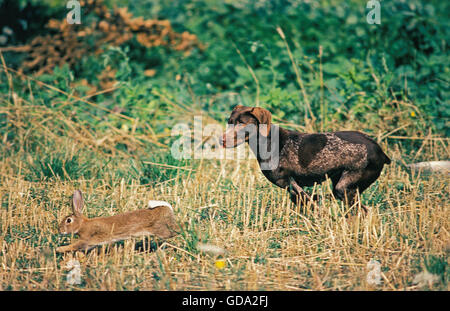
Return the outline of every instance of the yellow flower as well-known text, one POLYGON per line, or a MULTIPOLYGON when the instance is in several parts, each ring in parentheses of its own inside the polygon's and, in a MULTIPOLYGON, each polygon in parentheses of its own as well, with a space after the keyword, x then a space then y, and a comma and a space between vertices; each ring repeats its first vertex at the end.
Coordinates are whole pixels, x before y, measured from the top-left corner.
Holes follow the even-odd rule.
POLYGON ((221 269, 223 269, 226 265, 226 264, 225 260, 219 259, 220 260, 216 260, 215 263, 216 268, 220 270, 221 269))
POLYGON ((410 113, 411 117, 415 117, 416 115, 414 111, 413 111, 410 113))

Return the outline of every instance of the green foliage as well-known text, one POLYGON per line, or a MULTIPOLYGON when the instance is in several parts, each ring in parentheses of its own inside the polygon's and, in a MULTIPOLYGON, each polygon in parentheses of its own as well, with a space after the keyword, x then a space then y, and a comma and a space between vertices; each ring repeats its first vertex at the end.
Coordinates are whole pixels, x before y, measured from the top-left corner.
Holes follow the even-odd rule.
POLYGON ((446 286, 449 281, 448 264, 447 257, 445 256, 439 256, 431 255, 425 259, 424 263, 427 270, 429 272, 433 274, 438 275, 440 276, 442 281, 446 286))
MULTIPOLYGON (((55 5, 51 5, 52 0, 0 0, 0 35, 5 35, 4 27, 8 27, 12 33, 6 33, 7 40, 5 45, 19 45, 24 43, 32 37, 45 32, 44 27, 49 18, 53 16, 62 15, 65 9, 65 4, 66 2, 55 5)), ((16 61, 12 62, 15 64, 20 60, 20 56, 16 61)))
MULTIPOLYGON (((66 64, 61 67, 55 67, 55 68, 52 74, 44 74, 39 77, 39 80, 43 82, 51 85, 65 92, 71 92, 71 84, 74 80, 74 75, 67 64, 66 64)), ((48 106, 52 102, 47 102, 48 106)))
MULTIPOLYGON (((247 68, 247 64, 253 69, 261 89, 262 99, 267 107, 274 108, 278 116, 296 122, 300 121, 305 109, 305 102, 299 91, 294 72, 284 45, 276 30, 279 25, 285 34, 306 85, 307 92, 312 98, 312 108, 315 115, 320 117, 320 99, 328 103, 330 121, 341 110, 355 109, 358 114, 375 113, 382 108, 388 98, 411 100, 440 133, 449 134, 447 121, 449 117, 448 92, 449 73, 448 38, 448 20, 443 14, 449 8, 446 2, 400 1, 382 3, 382 25, 369 25, 366 21, 366 1, 343 2, 339 1, 303 2, 281 1, 175 1, 141 5, 136 3, 134 9, 139 15, 148 9, 161 18, 168 18, 181 30, 185 29, 198 35, 201 41, 207 44, 205 51, 195 51, 187 58, 170 57, 168 61, 162 59, 158 66, 157 83, 173 80, 176 74, 183 74, 189 77, 195 94, 207 94, 225 91, 239 92, 251 105, 254 101, 257 85, 247 68), (318 76, 320 61, 323 65, 324 91, 321 99, 321 87, 318 76), (323 47, 323 56, 319 59, 319 46, 323 47), (361 110, 360 103, 365 103, 365 108, 361 110), (365 92, 359 96, 353 96, 358 92, 365 92), (242 53, 245 63, 237 50, 242 53)), ((372 124, 379 122, 377 118, 367 120, 372 124)))
POLYGON ((148 159, 142 159, 141 164, 141 169, 135 171, 139 172, 139 180, 141 184, 147 184, 155 182, 161 182, 171 180, 175 178, 184 176, 190 171, 185 169, 187 160, 180 160, 174 159, 169 153, 163 152, 159 153, 154 153, 153 156, 148 159))
POLYGON ((70 156, 65 152, 59 152, 52 154, 44 154, 43 157, 38 160, 34 163, 29 163, 30 174, 26 178, 26 180, 34 181, 35 180, 44 180, 52 178, 58 178, 62 180, 73 180, 82 177, 87 173, 90 166, 88 162, 82 162, 77 154, 70 156))
MULTIPOLYGON (((110 6, 127 6, 135 16, 152 17, 170 20, 176 31, 188 31, 197 35, 206 48, 193 50, 188 56, 162 48, 138 49, 132 41, 121 47, 105 49, 104 55, 86 57, 73 70, 75 80, 85 78, 90 84, 97 85, 97 74, 108 66, 116 71, 115 78, 124 87, 113 97, 126 115, 142 117, 142 108, 156 105, 151 90, 155 88, 168 88, 172 94, 179 92, 180 82, 186 83, 197 96, 216 94, 222 92, 238 92, 244 104, 255 105, 257 87, 260 91, 262 105, 273 110, 276 116, 297 123, 302 122, 307 104, 299 89, 294 69, 284 43, 276 29, 281 26, 304 82, 314 116, 324 124, 337 120, 345 120, 350 111, 356 118, 366 118, 365 123, 375 126, 379 121, 378 110, 389 110, 388 99, 411 101, 418 108, 428 127, 432 126, 437 131, 445 135, 449 134, 448 118, 450 118, 448 53, 449 23, 445 15, 449 7, 447 1, 393 1, 381 3, 381 25, 369 25, 366 21, 366 1, 360 0, 345 2, 334 0, 311 2, 282 0, 268 1, 168 1, 132 2, 111 0, 107 2, 110 6), (157 70, 155 76, 145 77, 143 71, 150 68, 157 70), (248 66, 253 69, 257 82, 249 70, 248 66), (323 74, 323 84, 319 76, 321 69, 323 74), (319 57, 320 46, 323 52, 319 57)), ((57 86, 66 89, 71 76, 64 67, 52 77, 57 86)), ((229 111, 231 105, 224 100, 206 108, 211 111, 229 111)), ((57 9, 64 5, 63 1, 47 1, 48 14, 56 14, 57 9)), ((21 1, 20 8, 26 3, 36 5, 35 1, 21 1)), ((97 101, 103 101, 107 96, 96 96, 97 101)), ((51 77, 45 76, 43 80, 51 82, 51 77)))

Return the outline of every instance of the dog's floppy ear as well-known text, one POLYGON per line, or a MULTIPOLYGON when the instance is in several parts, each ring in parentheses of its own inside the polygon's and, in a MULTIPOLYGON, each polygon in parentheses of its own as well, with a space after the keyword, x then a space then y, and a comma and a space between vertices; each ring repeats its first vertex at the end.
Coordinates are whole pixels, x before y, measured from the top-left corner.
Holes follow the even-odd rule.
POLYGON ((228 123, 234 123, 239 116, 246 113, 250 113, 252 109, 254 108, 241 105, 238 105, 234 107, 229 118, 228 123))
POLYGON ((265 128, 261 127, 259 128, 260 134, 266 137, 269 135, 271 126, 271 114, 268 110, 258 107, 254 107, 250 113, 257 119, 260 125, 262 124, 266 124, 268 126, 265 128))
POLYGON ((232 112, 235 112, 240 111, 246 108, 246 110, 250 110, 252 108, 241 105, 237 105, 233 108, 232 112))

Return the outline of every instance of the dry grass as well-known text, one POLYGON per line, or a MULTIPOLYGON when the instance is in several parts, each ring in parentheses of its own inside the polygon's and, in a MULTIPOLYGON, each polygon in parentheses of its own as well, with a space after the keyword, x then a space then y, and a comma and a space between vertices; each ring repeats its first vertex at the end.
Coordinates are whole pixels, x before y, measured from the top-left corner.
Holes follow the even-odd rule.
MULTIPOLYGON (((234 174, 236 161, 211 162, 204 161, 192 174, 181 176, 173 182, 149 186, 122 183, 110 184, 105 180, 79 180, 71 182, 59 181, 32 183, 2 168, 0 195, 1 209, 0 246, 0 290, 62 290, 66 289, 111 290, 159 289, 164 290, 369 290, 409 290, 420 289, 413 282, 414 276, 426 268, 425 264, 432 256, 447 262, 449 249, 449 175, 410 175, 395 163, 385 170, 377 182, 363 196, 372 208, 367 216, 341 217, 342 208, 339 203, 328 197, 322 201, 320 210, 304 215, 294 208, 283 191, 272 186, 267 182, 254 161, 241 162, 238 173, 234 174), (174 205, 177 219, 185 225, 185 233, 165 242, 137 239, 95 249, 87 254, 81 253, 60 255, 55 253, 56 246, 69 241, 57 235, 57 222, 70 211, 69 201, 76 184, 86 195, 87 213, 89 217, 114 214, 143 207, 148 199, 166 200, 174 205), (372 259, 379 260, 382 266, 382 283, 377 286, 368 286, 366 265, 372 259), (218 257, 198 251, 196 246, 198 241, 209 243, 226 249, 224 267, 215 263, 218 257), (75 257, 81 263, 82 285, 67 285, 67 262, 75 257)), ((432 289, 448 290, 448 271, 440 282, 431 286, 432 289)), ((330 194, 327 185, 315 189, 321 194, 330 194)))
MULTIPOLYGON (((381 122, 375 133, 394 162, 383 170, 379 180, 363 194, 363 201, 371 208, 367 216, 343 217, 347 212, 341 204, 333 199, 328 183, 312 189, 321 196, 320 209, 304 214, 291 204, 286 192, 270 184, 261 173, 255 160, 239 161, 192 160, 190 170, 178 169, 178 175, 164 182, 144 185, 137 180, 123 180, 116 172, 130 169, 127 157, 138 157, 146 152, 145 146, 153 144, 163 147, 154 132, 135 131, 138 121, 130 132, 122 132, 109 123, 103 131, 75 121, 65 107, 72 104, 70 98, 49 108, 34 102, 30 87, 30 103, 13 92, 12 80, 3 61, 10 86, 10 93, 1 97, 0 113, 7 116, 7 131, 11 136, 4 134, 0 170, 0 290, 65 290, 69 289, 100 290, 386 290, 449 290, 448 255, 450 250, 449 221, 449 175, 411 173, 404 168, 404 154, 398 141, 405 138, 420 141, 420 147, 407 158, 417 160, 440 160, 450 157, 447 139, 429 135, 425 137, 392 137, 397 130, 381 122), (87 217, 106 216, 145 207, 149 199, 166 200, 174 206, 177 219, 185 228, 182 234, 166 241, 158 241, 151 238, 130 240, 97 248, 87 253, 55 254, 56 247, 70 241, 57 233, 57 224, 70 210, 70 198, 75 189, 81 189, 85 196, 87 217), (55 146, 68 154, 65 159, 80 153, 80 161, 89 167, 99 164, 90 162, 92 154, 103 160, 125 157, 108 166, 101 164, 102 169, 90 179, 72 178, 64 171, 65 178, 28 178, 30 167, 36 167, 43 154, 53 154, 55 146), (381 263, 381 283, 376 286, 367 284, 367 264, 373 258, 381 263), (66 280, 68 272, 67 264, 73 259, 80 261, 81 285, 69 285, 66 280), (438 274, 439 282, 420 287, 413 282, 416 275, 425 270, 438 274), (225 249, 225 254, 220 256, 198 250, 199 243, 207 243, 225 249), (129 153, 114 148, 118 142, 127 146, 129 153), (25 152, 34 148, 35 154, 25 152)), ((347 124, 340 124, 340 128, 364 129, 364 125, 351 118, 347 124)), ((166 98, 177 112, 179 118, 186 118, 187 110, 166 98)), ((397 101, 397 117, 408 116, 408 111, 397 101)), ((160 170, 174 170, 178 166, 163 162, 160 170)), ((405 118, 404 126, 412 126, 405 118)), ((74 98, 89 105, 87 100, 74 98)))

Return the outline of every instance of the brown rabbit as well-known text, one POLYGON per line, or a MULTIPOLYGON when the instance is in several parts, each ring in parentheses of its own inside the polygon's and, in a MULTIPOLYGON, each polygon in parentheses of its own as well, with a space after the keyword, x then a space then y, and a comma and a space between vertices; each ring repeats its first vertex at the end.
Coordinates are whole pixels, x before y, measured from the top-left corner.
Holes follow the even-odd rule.
POLYGON ((69 245, 61 246, 56 249, 57 252, 64 252, 82 250, 88 250, 96 246, 110 243, 126 239, 132 237, 147 235, 154 235, 161 238, 169 238, 175 235, 177 226, 174 216, 172 208, 169 203, 162 201, 150 201, 148 209, 137 210, 118 215, 107 217, 100 217, 89 219, 82 215, 83 203, 82 191, 76 190, 73 195, 72 204, 73 214, 65 217, 58 227, 61 234, 78 234, 80 239, 69 245))

